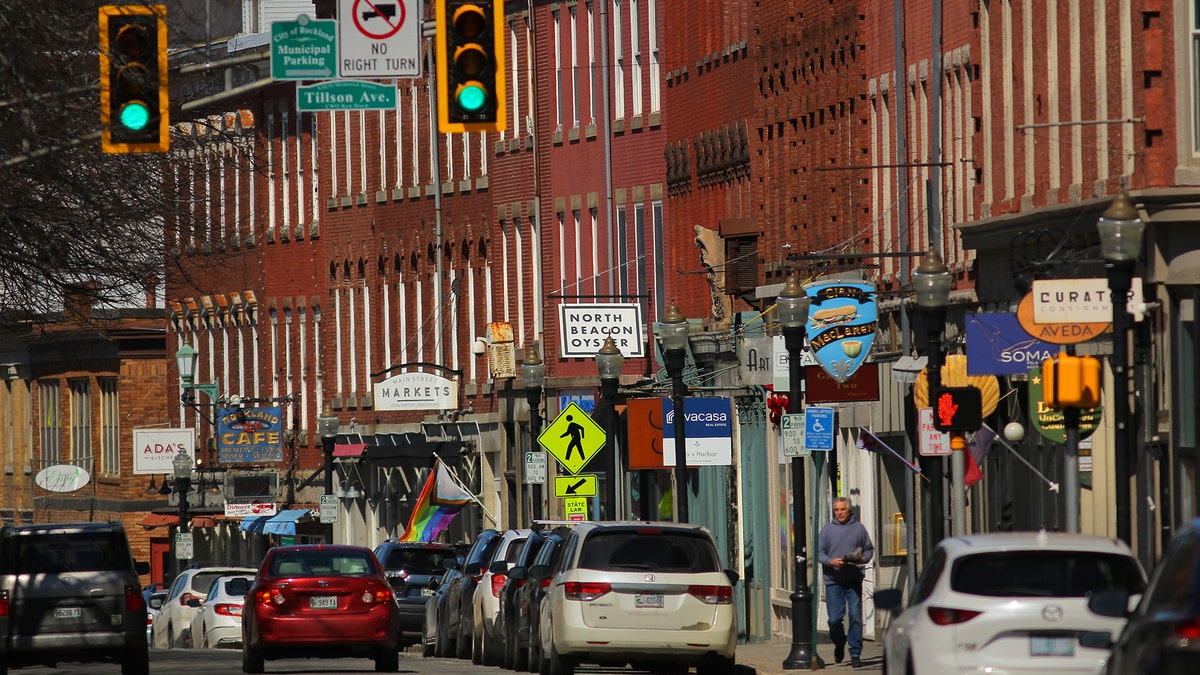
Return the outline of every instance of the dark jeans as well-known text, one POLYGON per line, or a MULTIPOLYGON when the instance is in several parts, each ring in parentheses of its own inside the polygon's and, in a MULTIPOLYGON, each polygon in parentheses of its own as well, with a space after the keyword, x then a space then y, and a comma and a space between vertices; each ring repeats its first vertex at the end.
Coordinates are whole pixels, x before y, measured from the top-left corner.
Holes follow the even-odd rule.
POLYGON ((852 658, 860 657, 862 650, 862 579, 855 582, 837 583, 828 583, 825 588, 830 638, 835 645, 848 644, 848 651, 852 658), (843 617, 848 618, 849 628, 847 632, 843 624, 843 617))

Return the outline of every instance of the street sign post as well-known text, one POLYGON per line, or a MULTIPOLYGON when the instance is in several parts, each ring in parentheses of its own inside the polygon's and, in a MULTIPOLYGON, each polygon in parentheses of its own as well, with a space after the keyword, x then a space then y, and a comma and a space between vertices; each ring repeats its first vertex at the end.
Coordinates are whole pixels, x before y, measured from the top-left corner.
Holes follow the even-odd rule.
POLYGON ((300 85, 296 86, 297 110, 302 111, 358 110, 395 110, 397 103, 397 94, 395 85, 355 80, 332 80, 309 85, 300 85))
POLYGON ((536 484, 540 485, 545 483, 548 475, 548 462, 546 453, 541 451, 529 451, 525 453, 524 462, 524 484, 536 484))
POLYGON ((919 409, 919 427, 920 431, 918 452, 922 456, 952 456, 952 450, 950 446, 950 433, 939 431, 934 424, 933 410, 929 407, 919 409))
POLYGON ((538 441, 563 467, 569 474, 577 474, 606 444, 606 432, 582 408, 572 402, 554 419, 538 437, 538 441))
POLYGON ((806 419, 805 442, 805 447, 811 450, 822 451, 832 451, 834 447, 835 428, 834 421, 834 408, 822 407, 808 407, 805 412, 806 419))
POLYGON ((271 32, 271 75, 274 80, 298 80, 331 78, 337 76, 338 68, 337 29, 335 20, 321 20, 311 19, 306 15, 300 15, 296 21, 273 22, 271 32))
POLYGON ((781 427, 784 456, 789 457, 807 457, 811 455, 811 450, 805 446, 806 432, 806 415, 802 413, 789 413, 781 416, 781 427))
POLYGON ((192 533, 177 532, 175 535, 175 548, 176 558, 180 560, 191 560, 194 556, 194 546, 192 533))
POLYGON ((567 476, 554 476, 554 493, 556 497, 564 498, 577 497, 594 497, 598 495, 598 477, 594 474, 580 474, 567 476))
POLYGON ((320 523, 325 524, 330 524, 338 522, 338 501, 336 495, 326 494, 320 495, 320 506, 319 513, 320 523))

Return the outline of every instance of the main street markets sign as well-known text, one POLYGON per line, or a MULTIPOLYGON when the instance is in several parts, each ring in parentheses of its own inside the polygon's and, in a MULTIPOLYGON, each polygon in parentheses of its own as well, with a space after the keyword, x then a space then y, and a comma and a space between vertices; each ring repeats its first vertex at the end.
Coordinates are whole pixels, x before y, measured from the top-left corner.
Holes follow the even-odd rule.
POLYGON ((283 461, 283 428, 282 407, 275 406, 258 408, 221 408, 218 412, 217 428, 218 438, 218 459, 221 464, 272 463, 283 461))
POLYGON ((373 389, 375 410, 383 411, 420 410, 441 410, 456 409, 458 400, 458 386, 455 381, 428 373, 413 372, 398 374, 374 385, 373 389))

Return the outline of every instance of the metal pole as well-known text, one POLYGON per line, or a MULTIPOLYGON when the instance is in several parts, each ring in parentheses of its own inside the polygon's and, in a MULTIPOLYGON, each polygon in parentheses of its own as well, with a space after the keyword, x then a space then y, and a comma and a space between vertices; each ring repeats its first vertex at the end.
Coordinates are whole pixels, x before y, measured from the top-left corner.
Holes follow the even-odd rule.
POLYGON ((689 523, 688 502, 688 474, 686 462, 686 436, 684 414, 685 397, 688 390, 683 378, 683 370, 687 352, 682 349, 666 349, 664 353, 668 373, 672 379, 672 401, 674 422, 675 452, 675 464, 674 468, 675 486, 673 490, 674 496, 674 521, 680 523, 689 523))
MULTIPOLYGON (((941 388, 941 368, 943 364, 942 337, 946 314, 945 308, 926 308, 925 313, 929 345, 927 374, 929 397, 931 404, 935 390, 941 388)), ((945 474, 944 460, 938 456, 928 460, 932 470, 929 491, 930 508, 932 516, 929 525, 930 544, 935 545, 946 537, 944 488, 945 474)))
MULTIPOLYGON (((530 387, 526 388, 526 393, 529 410, 530 420, 529 424, 531 441, 530 450, 536 452, 540 433, 541 419, 540 409, 543 387, 530 387)), ((532 514, 533 520, 542 520, 542 484, 534 483, 531 487, 532 503, 532 514)))
MULTIPOLYGON (((792 642, 791 651, 782 664, 785 670, 812 668, 815 652, 813 640, 813 594, 808 574, 806 498, 805 470, 803 457, 793 457, 791 462, 793 539, 794 555, 794 589, 790 597, 791 604, 792 642)), ((801 389, 802 373, 800 364, 805 328, 801 327, 784 327, 784 336, 789 362, 788 412, 793 414, 801 412, 801 389)))
POLYGON ((1131 463, 1129 455, 1130 440, 1129 427, 1130 412, 1129 405, 1128 346, 1129 315, 1126 305, 1131 286, 1134 260, 1111 260, 1105 262, 1111 296, 1113 319, 1113 350, 1111 365, 1113 371, 1114 457, 1116 536, 1132 547, 1131 514, 1131 492, 1130 483, 1131 463))
MULTIPOLYGON (((334 463, 333 458, 336 436, 324 435, 322 438, 322 448, 324 455, 324 495, 334 495, 333 483, 334 463)), ((326 543, 331 544, 334 542, 334 524, 331 522, 326 524, 325 529, 325 533, 326 543)))
POLYGON ((600 390, 603 407, 603 421, 605 433, 608 439, 608 476, 605 489, 605 509, 604 518, 608 520, 619 520, 617 499, 619 478, 618 451, 616 440, 617 432, 615 405, 619 381, 617 378, 601 378, 600 390))
POLYGON ((188 494, 190 490, 191 478, 180 477, 175 480, 178 493, 178 511, 180 532, 185 534, 189 532, 189 513, 188 494))
POLYGON ((965 458, 963 453, 970 451, 965 449, 954 449, 951 456, 951 482, 953 491, 951 503, 952 507, 952 531, 955 536, 966 536, 966 504, 965 481, 965 458))
POLYGON ((1080 409, 1073 407, 1065 407, 1063 411, 1066 434, 1066 452, 1063 459, 1063 480, 1062 487, 1065 499, 1065 512, 1064 531, 1070 533, 1080 533, 1079 479, 1078 466, 1079 430, 1080 422, 1080 409))

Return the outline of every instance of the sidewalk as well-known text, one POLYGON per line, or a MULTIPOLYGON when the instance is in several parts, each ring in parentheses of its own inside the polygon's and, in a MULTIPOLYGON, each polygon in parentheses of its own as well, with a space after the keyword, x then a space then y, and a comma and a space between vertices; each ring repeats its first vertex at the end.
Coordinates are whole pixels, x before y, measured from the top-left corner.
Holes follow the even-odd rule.
MULTIPOLYGON (((782 664, 791 652, 791 640, 784 642, 780 641, 759 643, 739 644, 737 648, 736 661, 739 667, 737 675, 783 675, 787 673, 805 672, 801 670, 785 670, 782 664)), ((824 662, 824 669, 833 672, 860 673, 881 673, 883 648, 880 642, 864 640, 861 658, 863 667, 858 669, 851 668, 848 653, 841 664, 834 663, 833 656, 834 649, 826 633, 818 633, 817 657, 824 662)))

